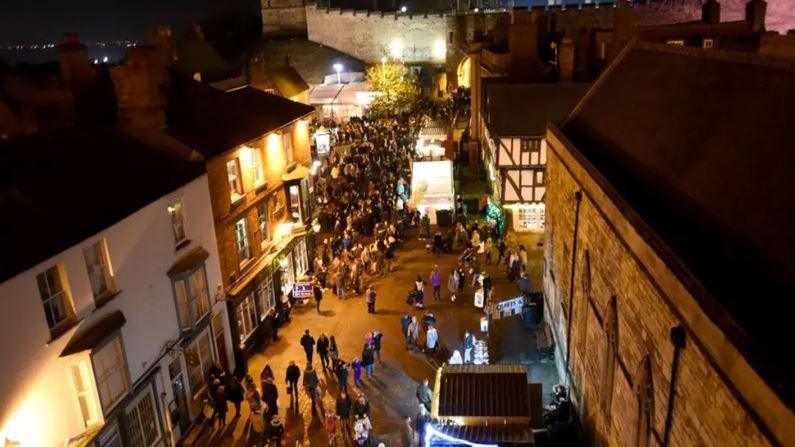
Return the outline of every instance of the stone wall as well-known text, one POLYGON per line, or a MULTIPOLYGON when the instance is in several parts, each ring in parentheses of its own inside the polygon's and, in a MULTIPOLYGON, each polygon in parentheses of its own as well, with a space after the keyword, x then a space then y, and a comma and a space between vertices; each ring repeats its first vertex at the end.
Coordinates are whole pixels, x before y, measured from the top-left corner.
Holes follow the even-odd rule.
MULTIPOLYGON (((756 407, 737 390, 749 388, 729 380, 731 372, 718 370, 713 356, 706 351, 702 320, 695 324, 683 316, 694 310, 674 307, 671 291, 660 286, 652 272, 660 267, 639 262, 645 258, 629 248, 636 242, 626 239, 628 222, 613 218, 618 211, 614 206, 605 207, 605 192, 592 180, 583 179, 586 171, 550 132, 547 137, 550 142, 547 165, 546 224, 544 289, 546 302, 545 314, 552 327, 556 342, 556 361, 562 377, 566 377, 566 351, 570 340, 572 348, 570 361, 572 397, 583 424, 599 445, 634 445, 638 427, 638 397, 639 367, 647 356, 650 361, 652 390, 650 446, 662 445, 674 352, 670 336, 671 328, 681 324, 685 327, 687 342, 681 352, 670 433, 670 446, 764 446, 774 444, 771 431, 781 430, 767 425, 754 415, 773 400, 760 400, 756 407), (616 356, 613 388, 607 387, 603 367, 608 340, 605 322, 613 295, 616 303, 616 356), (574 246, 574 232, 577 203, 574 192, 583 190, 579 211, 576 254, 574 246), (607 411, 603 411, 601 401, 605 395, 612 396, 607 411), (570 311, 572 318, 570 337, 566 318, 570 311), (572 264, 575 271, 571 288, 572 264)), ((735 365, 744 364, 744 360, 737 359, 735 365)))
POLYGON ((281 35, 300 34, 306 33, 307 25, 305 6, 304 0, 261 0, 262 22, 263 34, 267 36, 281 35))
POLYGON ((424 62, 445 63, 445 53, 451 50, 450 34, 454 29, 454 17, 446 15, 400 15, 362 11, 318 8, 314 5, 307 5, 306 10, 308 39, 351 55, 367 63, 375 63, 385 56, 389 57, 400 54, 406 62, 424 62))

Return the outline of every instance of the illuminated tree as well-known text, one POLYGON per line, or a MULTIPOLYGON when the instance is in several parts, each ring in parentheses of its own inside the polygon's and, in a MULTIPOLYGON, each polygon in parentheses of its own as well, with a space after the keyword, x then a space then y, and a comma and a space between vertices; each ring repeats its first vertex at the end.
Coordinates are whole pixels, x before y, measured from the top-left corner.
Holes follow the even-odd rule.
POLYGON ((381 64, 376 64, 367 69, 367 79, 370 83, 374 91, 382 93, 375 97, 370 106, 370 110, 373 115, 380 116, 389 115, 409 109, 417 102, 420 96, 420 91, 418 83, 415 77, 411 75, 407 66, 399 61, 391 60, 384 60, 381 64))

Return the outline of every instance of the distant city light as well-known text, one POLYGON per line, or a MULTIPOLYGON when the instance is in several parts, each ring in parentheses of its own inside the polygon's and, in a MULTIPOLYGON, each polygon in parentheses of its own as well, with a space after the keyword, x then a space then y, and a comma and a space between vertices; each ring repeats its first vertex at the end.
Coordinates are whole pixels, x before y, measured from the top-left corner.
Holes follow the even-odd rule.
POLYGON ((102 60, 103 63, 108 63, 109 59, 109 57, 108 56, 104 56, 102 60))

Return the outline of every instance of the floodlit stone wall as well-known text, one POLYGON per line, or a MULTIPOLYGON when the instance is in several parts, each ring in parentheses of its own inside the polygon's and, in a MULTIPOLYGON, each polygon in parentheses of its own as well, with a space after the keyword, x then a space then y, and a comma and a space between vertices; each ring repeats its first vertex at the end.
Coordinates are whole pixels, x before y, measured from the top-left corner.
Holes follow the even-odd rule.
POLYGON ((319 8, 314 5, 307 5, 306 11, 308 39, 351 55, 367 63, 377 63, 383 57, 401 58, 407 62, 422 62, 445 63, 447 52, 452 50, 450 33, 454 31, 454 17, 447 15, 416 15, 319 8))
POLYGON ((601 188, 552 133, 548 132, 549 147, 547 169, 545 258, 544 265, 545 316, 552 326, 556 347, 556 362, 562 378, 566 376, 566 350, 571 343, 570 367, 572 396, 583 424, 601 446, 635 445, 639 427, 639 388, 641 366, 647 355, 650 361, 652 394, 649 445, 662 445, 674 354, 670 333, 672 327, 685 326, 686 344, 681 351, 670 431, 670 446, 763 446, 776 444, 776 437, 791 433, 790 428, 780 422, 792 417, 792 413, 780 410, 782 404, 726 340, 715 350, 715 339, 725 340, 682 285, 650 252, 635 249, 645 244, 601 188), (608 387, 604 367, 608 343, 609 302, 614 295, 616 304, 616 360, 613 364, 614 384, 608 387), (573 248, 577 191, 582 191, 577 237, 577 249, 573 248), (605 411, 603 400, 606 395, 611 397, 605 411), (575 272, 571 290, 572 256, 575 272), (572 322, 569 334, 567 319, 569 314, 572 322))
POLYGON ((261 0, 262 24, 263 34, 267 36, 291 34, 301 34, 305 33, 307 28, 306 15, 304 0, 261 0))

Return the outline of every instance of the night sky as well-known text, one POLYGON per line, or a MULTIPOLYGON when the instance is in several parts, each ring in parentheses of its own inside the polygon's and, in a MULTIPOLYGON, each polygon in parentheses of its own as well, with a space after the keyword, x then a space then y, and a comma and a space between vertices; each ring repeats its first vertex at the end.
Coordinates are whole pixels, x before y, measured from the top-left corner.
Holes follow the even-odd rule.
POLYGON ((0 44, 25 43, 60 41, 62 35, 68 31, 77 31, 84 41, 133 39, 142 40, 147 30, 162 24, 169 24, 174 28, 175 32, 179 32, 192 23, 199 22, 211 12, 226 7, 244 7, 256 14, 258 10, 258 0, 0 0, 0 44))

